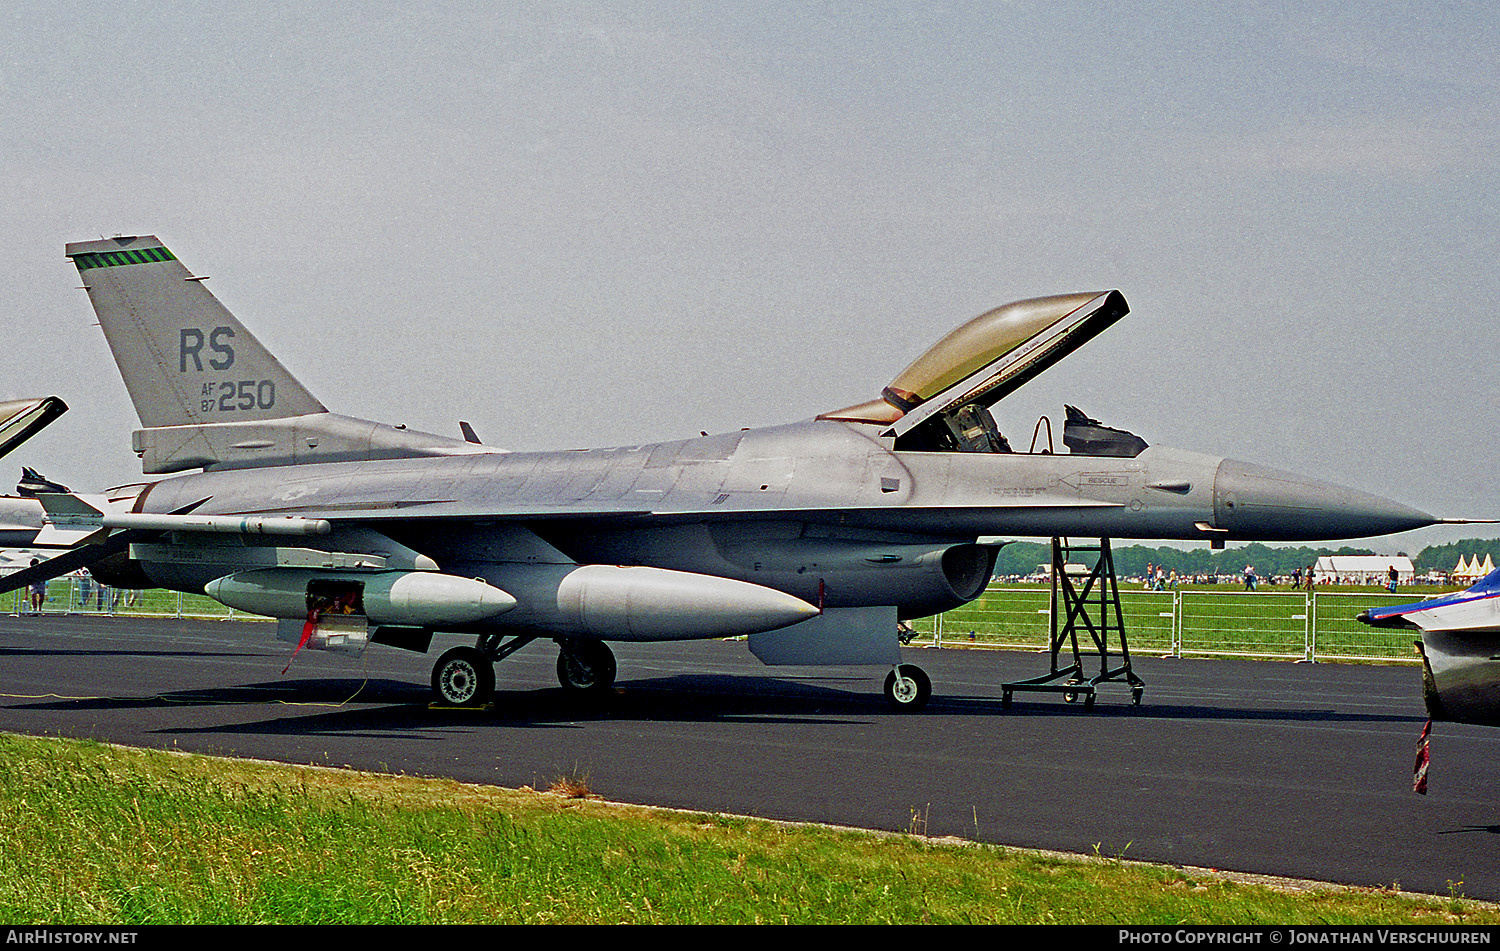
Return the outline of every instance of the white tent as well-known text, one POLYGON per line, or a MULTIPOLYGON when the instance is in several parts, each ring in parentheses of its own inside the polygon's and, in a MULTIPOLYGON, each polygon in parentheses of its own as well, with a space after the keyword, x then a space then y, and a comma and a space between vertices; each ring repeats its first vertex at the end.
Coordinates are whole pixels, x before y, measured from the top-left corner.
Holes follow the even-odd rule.
POLYGON ((1314 567, 1314 583, 1327 584, 1385 584, 1388 580, 1389 568, 1396 567, 1399 584, 1413 584, 1416 569, 1408 556, 1368 556, 1321 556, 1314 567))
MULTIPOLYGON (((1458 565, 1453 572, 1453 581, 1461 583, 1473 583, 1489 573, 1481 564, 1479 558, 1475 555, 1468 559, 1461 557, 1458 565)), ((1487 553, 1484 565, 1491 565, 1490 570, 1493 570, 1491 559, 1487 553)))

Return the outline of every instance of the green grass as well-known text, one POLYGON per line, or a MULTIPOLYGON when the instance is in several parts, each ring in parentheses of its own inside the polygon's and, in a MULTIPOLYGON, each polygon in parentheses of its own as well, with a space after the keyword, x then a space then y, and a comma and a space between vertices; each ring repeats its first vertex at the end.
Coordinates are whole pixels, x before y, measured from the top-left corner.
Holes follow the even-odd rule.
MULTIPOLYGON (((256 616, 233 611, 203 594, 184 594, 162 589, 148 589, 137 591, 113 590, 111 601, 101 605, 94 587, 90 587, 87 598, 80 598, 81 592, 72 577, 49 580, 42 610, 44 614, 100 614, 111 613, 122 616, 185 616, 215 618, 235 617, 252 618, 256 616)), ((29 604, 27 591, 22 590, 6 594, 0 604, 0 610, 15 614, 21 606, 29 604)))
POLYGON ((465 785, 450 781, 303 768, 109 747, 95 743, 0 735, 0 919, 10 924, 286 923, 783 923, 1107 923, 1500 924, 1497 909, 1455 896, 1419 900, 1387 890, 1325 890, 1299 893, 1233 882, 1205 873, 1129 863, 1115 857, 1070 859, 999 848, 622 806, 537 792, 465 785))
MULTIPOLYGON (((1430 596, 1438 589, 1403 588, 1395 596, 1378 587, 1320 586, 1310 604, 1306 591, 1264 586, 1257 592, 1244 592, 1242 585, 1184 585, 1177 591, 1147 592, 1134 585, 1121 588, 1124 623, 1132 652, 1143 654, 1236 654, 1282 658, 1351 659, 1417 662, 1410 632, 1372 628, 1355 621, 1360 611, 1373 606, 1414 601, 1430 596)), ((938 630, 945 646, 969 644, 1040 650, 1048 645, 1050 585, 994 585, 976 600, 933 619, 916 621, 917 643, 931 642, 938 630)), ((1081 631, 1080 648, 1093 649, 1085 630, 1081 631)), ((1111 635, 1111 650, 1117 650, 1118 639, 1111 635)), ((1092 606, 1097 620, 1097 598, 1092 606)))

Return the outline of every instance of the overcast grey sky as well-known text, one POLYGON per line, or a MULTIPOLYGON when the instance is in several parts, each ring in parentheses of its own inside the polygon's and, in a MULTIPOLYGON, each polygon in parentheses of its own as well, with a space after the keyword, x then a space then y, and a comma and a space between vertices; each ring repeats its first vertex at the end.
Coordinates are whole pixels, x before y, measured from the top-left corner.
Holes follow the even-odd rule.
MULTIPOLYGON (((1158 443, 1245 459, 1371 490, 1442 515, 1500 516, 1494 356, 1500 349, 1497 210, 1500 206, 1500 8, 1488 3, 758 3, 144 3, 19 2, 0 11, 0 219, 13 251, 1 289, 3 396, 60 394, 74 411, 3 465, 32 464, 81 490, 140 478, 128 437, 137 422, 62 244, 116 234, 156 234, 334 410, 453 435, 467 418, 487 442, 519 450, 629 444, 791 421, 870 398, 916 355, 958 323, 1006 300, 1119 287, 1132 315, 995 409, 1002 428, 1025 441, 1039 413, 1060 417, 1063 400, 1158 443)), ((1395 551, 1493 530, 1429 529, 1379 547, 1395 551)))

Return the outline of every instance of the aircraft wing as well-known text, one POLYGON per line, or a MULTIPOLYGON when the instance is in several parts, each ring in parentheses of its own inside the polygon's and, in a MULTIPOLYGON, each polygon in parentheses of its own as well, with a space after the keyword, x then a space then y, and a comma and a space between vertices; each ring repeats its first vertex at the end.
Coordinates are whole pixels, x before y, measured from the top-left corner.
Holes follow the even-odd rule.
POLYGON ((1358 619, 1375 627, 1410 628, 1427 632, 1434 631, 1479 633, 1500 632, 1500 571, 1496 571, 1467 589, 1414 603, 1373 608, 1360 614, 1358 619))
POLYGON ((48 581, 81 568, 87 568, 99 562, 128 550, 130 544, 146 537, 145 533, 124 532, 112 536, 102 542, 82 546, 68 550, 59 555, 0 578, 0 594, 24 588, 36 582, 48 581))
POLYGON ((1467 589, 1414 603, 1376 608, 1360 613, 1358 620, 1376 627, 1415 630, 1422 632, 1418 645, 1424 668, 1423 697, 1432 719, 1500 726, 1500 571, 1495 571, 1467 589))
MULTIPOLYGON (((80 496, 67 493, 41 493, 37 497, 47 515, 42 533, 50 533, 53 544, 71 546, 63 553, 0 579, 0 594, 20 589, 36 582, 50 580, 81 568, 90 568, 128 550, 131 544, 155 538, 165 531, 186 529, 192 520, 189 513, 208 500, 198 500, 167 515, 135 515, 131 513, 106 513, 93 504, 97 497, 80 496)), ((215 521, 199 519, 199 523, 215 521)))

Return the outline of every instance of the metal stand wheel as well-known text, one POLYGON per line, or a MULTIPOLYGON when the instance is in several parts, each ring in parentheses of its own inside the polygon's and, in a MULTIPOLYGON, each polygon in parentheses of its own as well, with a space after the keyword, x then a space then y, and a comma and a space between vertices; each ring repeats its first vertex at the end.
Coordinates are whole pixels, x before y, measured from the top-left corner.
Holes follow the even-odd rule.
POLYGON ((1074 703, 1082 696, 1085 710, 1093 711, 1098 685, 1122 680, 1131 688, 1132 704, 1139 706, 1145 685, 1132 670, 1112 554, 1108 538, 1101 538, 1098 545, 1071 545, 1059 537, 1052 537, 1052 577, 1050 653, 1052 670, 1044 676, 1002 684, 1002 708, 1009 708, 1014 691, 1059 692, 1066 703, 1074 703), (1080 626, 1086 630, 1100 656, 1101 667, 1098 677, 1085 677, 1078 635, 1080 626), (1096 553, 1097 557, 1086 575, 1069 575, 1070 556, 1078 553, 1096 553), (1109 636, 1112 628, 1118 637, 1123 665, 1113 669, 1109 667, 1109 636), (1060 667, 1059 656, 1065 643, 1071 648, 1072 664, 1060 667), (1074 576, 1085 577, 1081 589, 1075 586, 1074 576))

